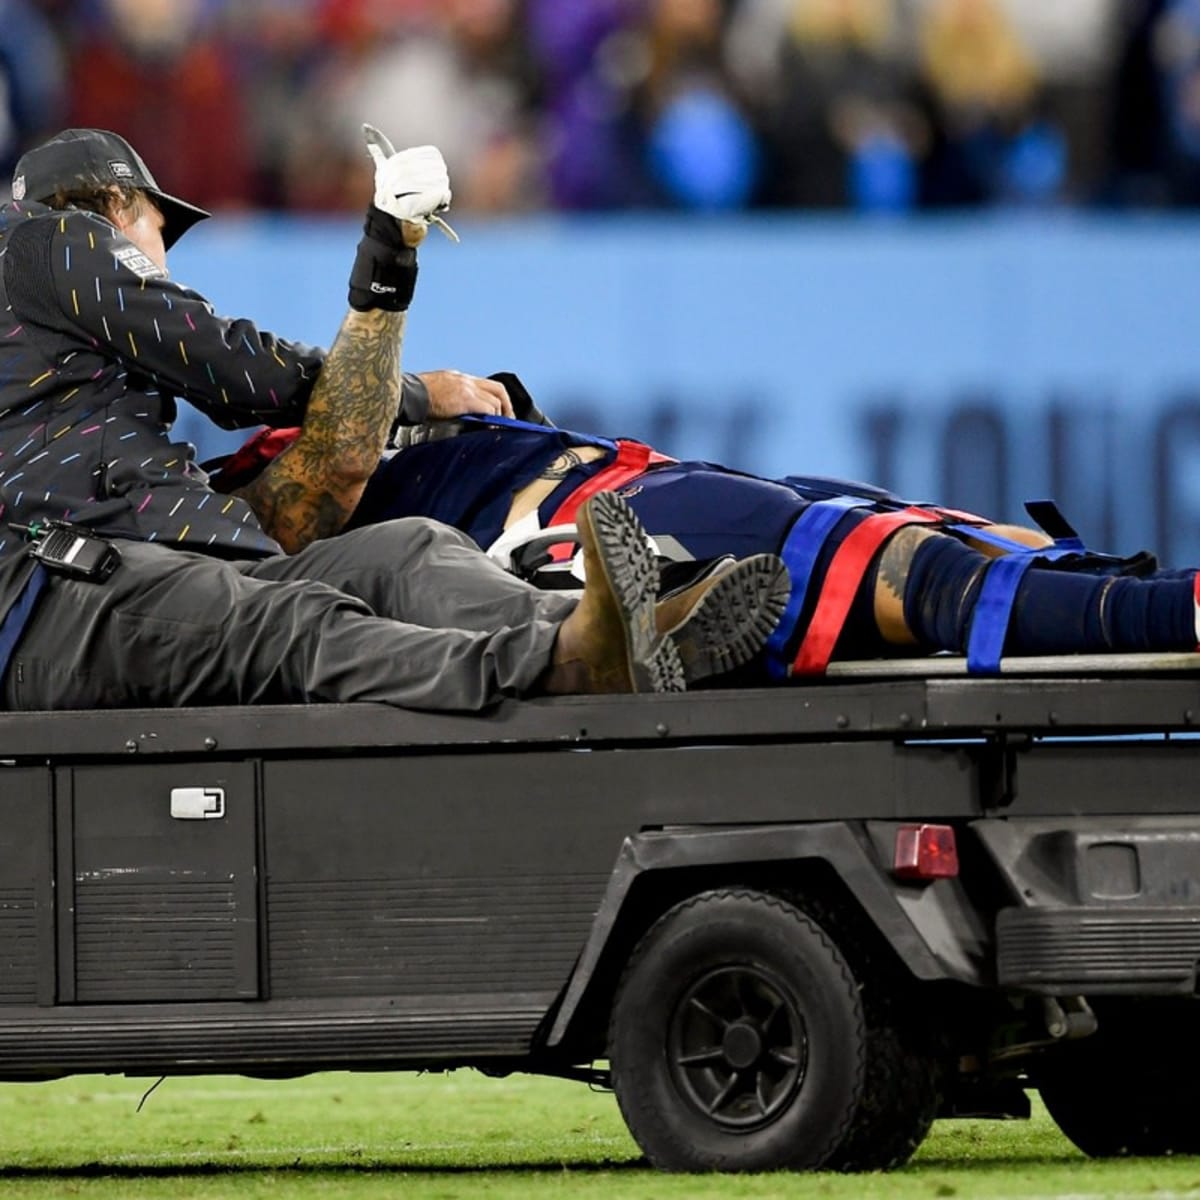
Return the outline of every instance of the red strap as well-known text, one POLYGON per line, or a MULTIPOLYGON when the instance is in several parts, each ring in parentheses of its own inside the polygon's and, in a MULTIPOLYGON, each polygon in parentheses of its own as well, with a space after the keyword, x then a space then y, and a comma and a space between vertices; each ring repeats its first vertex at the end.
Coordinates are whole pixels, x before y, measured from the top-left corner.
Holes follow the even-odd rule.
POLYGON ((299 428, 276 429, 265 427, 258 431, 221 463, 218 480, 214 480, 214 486, 226 494, 251 481, 280 453, 294 442, 301 432, 299 428))
POLYGON ((966 511, 939 506, 920 506, 928 511, 937 514, 944 519, 948 519, 962 523, 984 526, 993 525, 995 521, 966 511))
MULTIPOLYGON (((587 500, 600 492, 614 490, 637 478, 652 464, 677 461, 639 442, 622 439, 617 442, 617 451, 614 459, 572 491, 561 503, 550 519, 548 527, 572 523, 579 507, 587 500)), ((563 561, 571 555, 571 543, 563 543, 551 547, 549 552, 553 561, 563 561)))
MULTIPOLYGON (((1194 577, 1193 585, 1194 607, 1194 622, 1196 626, 1200 626, 1200 571, 1194 577)), ((1197 650, 1200 651, 1200 629, 1197 629, 1197 650)))
POLYGON ((887 538, 898 529, 911 524, 938 523, 942 517, 927 510, 913 507, 897 512, 874 514, 865 518, 842 541, 827 569, 817 604, 792 665, 792 675, 820 674, 825 671, 844 625, 857 590, 875 553, 887 538))

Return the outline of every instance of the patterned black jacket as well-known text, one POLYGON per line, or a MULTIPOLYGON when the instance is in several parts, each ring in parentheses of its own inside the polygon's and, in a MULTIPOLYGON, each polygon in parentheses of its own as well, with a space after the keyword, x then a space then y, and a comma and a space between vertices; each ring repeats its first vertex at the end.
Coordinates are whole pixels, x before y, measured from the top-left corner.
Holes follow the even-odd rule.
POLYGON ((218 317, 203 296, 173 282, 104 218, 80 211, 57 212, 38 204, 13 203, 0 209, 0 558, 22 542, 8 525, 58 517, 85 524, 111 536, 147 540, 228 557, 258 557, 282 552, 242 500, 213 493, 189 443, 170 440, 177 399, 184 398, 224 429, 300 424, 325 352, 259 331, 251 322, 218 317))

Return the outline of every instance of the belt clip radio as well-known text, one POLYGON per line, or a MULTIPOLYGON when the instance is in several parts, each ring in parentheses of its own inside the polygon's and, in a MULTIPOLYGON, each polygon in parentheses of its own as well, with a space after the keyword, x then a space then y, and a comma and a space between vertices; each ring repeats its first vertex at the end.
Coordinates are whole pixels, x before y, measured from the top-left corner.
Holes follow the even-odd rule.
POLYGON ((103 582, 114 572, 120 561, 120 554, 112 543, 86 528, 63 521, 51 520, 32 524, 24 528, 32 540, 28 547, 29 554, 44 564, 47 569, 79 579, 103 582))

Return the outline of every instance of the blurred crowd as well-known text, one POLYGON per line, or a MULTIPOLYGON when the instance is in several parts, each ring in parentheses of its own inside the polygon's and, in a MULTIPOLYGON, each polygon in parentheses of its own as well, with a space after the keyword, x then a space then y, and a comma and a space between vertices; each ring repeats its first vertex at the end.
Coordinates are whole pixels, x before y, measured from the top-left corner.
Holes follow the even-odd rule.
POLYGON ((164 186, 208 208, 332 212, 360 209, 370 184, 360 122, 377 123, 399 146, 433 142, 449 161, 457 212, 504 214, 544 210, 813 208, 889 212, 968 206, 1170 207, 1200 205, 1200 0, 0 0, 0 179, 7 180, 21 150, 67 124, 113 128, 134 142, 164 186))

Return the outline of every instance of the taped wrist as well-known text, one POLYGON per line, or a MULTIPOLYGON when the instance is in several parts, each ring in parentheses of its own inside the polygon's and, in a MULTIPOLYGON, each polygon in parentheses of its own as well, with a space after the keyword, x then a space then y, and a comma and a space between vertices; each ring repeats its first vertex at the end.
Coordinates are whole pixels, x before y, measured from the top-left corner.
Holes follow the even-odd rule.
POLYGON ((406 311, 413 297, 418 270, 416 251, 404 243, 400 226, 397 221, 372 205, 368 209, 364 225, 364 235, 358 244, 356 256, 349 279, 349 306, 359 312, 380 309, 390 311, 406 311))

